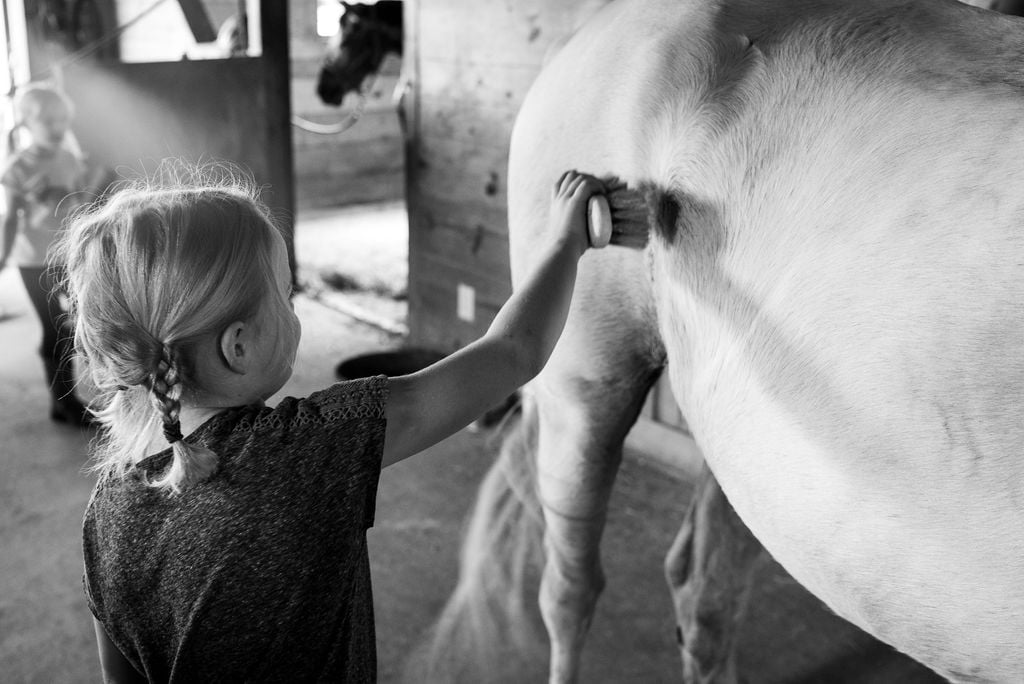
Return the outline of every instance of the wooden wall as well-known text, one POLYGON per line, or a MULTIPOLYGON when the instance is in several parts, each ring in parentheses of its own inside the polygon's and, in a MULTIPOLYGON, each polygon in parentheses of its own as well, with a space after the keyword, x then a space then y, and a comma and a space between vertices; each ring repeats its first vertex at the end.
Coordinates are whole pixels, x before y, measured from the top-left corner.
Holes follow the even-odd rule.
POLYGON ((406 192, 410 218, 410 329, 413 342, 451 351, 482 335, 510 291, 506 215, 506 169, 509 137, 516 113, 552 42, 570 33, 580 20, 605 3, 601 0, 414 0, 405 2, 406 67, 414 84, 405 106, 410 128, 406 192), (472 322, 456 315, 459 285, 473 289, 472 322))
MULTIPOLYGON (((64 68, 64 86, 76 104, 75 132, 85 152, 97 163, 129 173, 153 169, 162 157, 225 159, 249 168, 257 182, 268 187, 264 198, 290 232, 295 209, 290 122, 287 22, 287 5, 273 0, 261 0, 263 49, 261 57, 144 63, 92 60, 79 62, 64 68)), ((48 64, 33 64, 33 73, 46 71, 48 64)))
POLYGON ((66 88, 76 104, 75 133, 92 160, 105 166, 127 172, 153 169, 162 157, 181 157, 189 159, 225 159, 249 169, 259 183, 269 185, 267 199, 276 210, 290 216, 294 209, 292 186, 286 76, 282 73, 275 79, 266 71, 267 63, 261 58, 228 59, 174 62, 90 64, 67 69, 65 78, 66 88))
MULTIPOLYGON (((413 84, 405 105, 410 131, 407 153, 406 195, 410 227, 409 278, 409 322, 411 343, 452 351, 482 335, 511 291, 508 257, 506 176, 509 140, 515 116, 550 47, 568 35, 608 0, 414 0, 406 2, 406 66, 413 84), (471 321, 459 316, 459 291, 470 287, 475 294, 471 321)), ((678 429, 686 429, 666 381, 653 390, 642 414, 653 423, 678 429)))

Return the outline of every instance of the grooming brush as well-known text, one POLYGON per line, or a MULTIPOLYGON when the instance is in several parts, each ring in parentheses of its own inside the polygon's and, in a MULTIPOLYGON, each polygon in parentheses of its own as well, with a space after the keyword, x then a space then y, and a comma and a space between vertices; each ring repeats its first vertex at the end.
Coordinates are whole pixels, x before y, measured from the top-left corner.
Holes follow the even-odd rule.
POLYGON ((611 244, 636 249, 643 249, 647 244, 649 233, 649 215, 646 197, 641 191, 630 188, 616 177, 607 177, 603 179, 606 189, 605 193, 592 196, 588 204, 588 225, 590 240, 593 247, 600 248, 611 244))

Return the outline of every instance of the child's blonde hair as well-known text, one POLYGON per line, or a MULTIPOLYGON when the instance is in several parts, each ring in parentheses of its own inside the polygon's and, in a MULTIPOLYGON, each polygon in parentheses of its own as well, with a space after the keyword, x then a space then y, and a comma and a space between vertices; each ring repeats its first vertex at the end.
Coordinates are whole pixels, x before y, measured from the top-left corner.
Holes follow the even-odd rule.
POLYGON ((101 205, 87 207, 72 218, 53 255, 64 268, 74 318, 76 348, 85 355, 100 394, 98 417, 105 429, 97 445, 95 471, 123 475, 146 454, 146 446, 162 431, 173 449, 173 462, 164 475, 149 484, 175 493, 210 476, 217 468, 217 456, 205 447, 181 439, 179 415, 181 394, 204 387, 194 372, 194 345, 207 334, 217 335, 234 320, 245 320, 255 315, 267 294, 275 291, 273 260, 276 225, 267 207, 260 202, 253 184, 232 169, 178 166, 164 166, 156 178, 126 184, 101 205))

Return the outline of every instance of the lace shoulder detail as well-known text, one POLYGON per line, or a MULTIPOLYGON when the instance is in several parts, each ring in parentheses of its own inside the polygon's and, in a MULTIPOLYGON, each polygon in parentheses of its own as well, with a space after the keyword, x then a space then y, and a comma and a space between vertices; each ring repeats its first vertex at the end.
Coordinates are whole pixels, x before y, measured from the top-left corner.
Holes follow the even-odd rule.
POLYGON ((265 408, 246 415, 236 425, 236 430, 257 431, 301 427, 324 426, 356 419, 384 419, 389 386, 385 375, 337 383, 304 399, 287 398, 282 400, 274 410, 265 408))

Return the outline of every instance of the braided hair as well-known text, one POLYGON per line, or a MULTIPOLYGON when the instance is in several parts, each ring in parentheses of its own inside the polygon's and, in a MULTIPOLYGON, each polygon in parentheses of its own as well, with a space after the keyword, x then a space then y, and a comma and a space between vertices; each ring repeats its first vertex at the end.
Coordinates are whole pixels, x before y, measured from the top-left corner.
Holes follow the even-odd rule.
POLYGON ((152 486, 165 487, 178 494, 184 488, 207 479, 216 471, 218 464, 216 454, 202 446, 185 441, 182 434, 180 420, 182 381, 171 345, 162 344, 159 360, 149 379, 149 390, 151 402, 161 420, 164 438, 172 446, 173 459, 170 467, 161 478, 151 481, 152 486))
POLYGON ((153 405, 162 417, 163 427, 163 433, 168 443, 173 444, 183 439, 180 427, 180 403, 181 387, 180 378, 173 361, 170 345, 163 344, 161 356, 156 369, 150 377, 150 389, 153 405))
POLYGON ((217 470, 217 455, 204 446, 186 441, 181 433, 181 376, 172 346, 168 344, 162 344, 157 366, 147 379, 151 402, 163 426, 164 437, 171 446, 173 457, 170 466, 162 476, 150 482, 153 486, 169 488, 176 495, 185 487, 208 479, 217 470))

